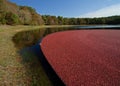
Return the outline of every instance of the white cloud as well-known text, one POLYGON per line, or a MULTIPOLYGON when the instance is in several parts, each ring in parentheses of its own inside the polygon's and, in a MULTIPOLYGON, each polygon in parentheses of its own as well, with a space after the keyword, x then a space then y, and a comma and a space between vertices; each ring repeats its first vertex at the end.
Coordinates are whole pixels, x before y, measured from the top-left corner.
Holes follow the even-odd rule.
POLYGON ((105 8, 100 9, 96 11, 92 12, 82 15, 78 16, 80 17, 84 17, 82 18, 87 17, 92 17, 90 18, 97 17, 105 17, 115 15, 120 15, 120 4, 116 4, 116 5, 109 6, 105 8))

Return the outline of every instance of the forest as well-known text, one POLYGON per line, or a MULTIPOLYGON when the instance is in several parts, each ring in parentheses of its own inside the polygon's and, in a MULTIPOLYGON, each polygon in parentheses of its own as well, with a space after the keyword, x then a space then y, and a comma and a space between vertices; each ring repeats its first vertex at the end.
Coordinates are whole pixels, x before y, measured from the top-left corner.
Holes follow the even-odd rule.
POLYGON ((14 3, 12 3, 7 0, 0 0, 0 25, 6 24, 9 25, 93 25, 104 24, 111 25, 120 24, 120 15, 111 16, 109 17, 93 18, 69 18, 61 16, 44 15, 42 15, 38 14, 34 8, 26 6, 19 6, 14 3))
POLYGON ((42 19, 38 20, 37 21, 37 17, 36 15, 32 15, 32 19, 30 20, 26 19, 28 17, 22 17, 24 18, 22 21, 20 17, 20 16, 17 15, 11 12, 2 12, 0 15, 1 15, 0 20, 0 24, 15 25, 101 25, 99 24, 113 25, 120 24, 120 16, 103 17, 101 18, 67 18, 60 16, 54 16, 46 15, 42 15, 42 19))
POLYGON ((61 16, 55 17, 57 16, 43 15, 42 14, 42 18, 43 20, 45 25, 96 25, 100 24, 98 25, 103 24, 111 25, 120 24, 120 16, 112 16, 108 17, 94 18, 66 18, 61 16))

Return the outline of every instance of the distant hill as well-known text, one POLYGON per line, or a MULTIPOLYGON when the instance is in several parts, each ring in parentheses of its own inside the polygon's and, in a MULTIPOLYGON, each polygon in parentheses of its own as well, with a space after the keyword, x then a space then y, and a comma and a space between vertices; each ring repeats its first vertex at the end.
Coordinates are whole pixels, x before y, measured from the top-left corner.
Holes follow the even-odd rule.
POLYGON ((17 24, 32 25, 39 25, 44 24, 44 22, 40 14, 39 14, 34 10, 36 9, 31 8, 33 7, 23 6, 19 6, 14 3, 9 2, 11 1, 5 0, 0 0, 0 24, 10 24, 8 25, 17 24))

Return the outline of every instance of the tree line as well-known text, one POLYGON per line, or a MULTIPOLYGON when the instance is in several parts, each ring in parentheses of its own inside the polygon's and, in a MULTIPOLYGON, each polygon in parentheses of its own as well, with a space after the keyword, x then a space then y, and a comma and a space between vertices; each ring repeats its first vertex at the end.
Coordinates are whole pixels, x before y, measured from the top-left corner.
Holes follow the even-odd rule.
POLYGON ((44 24, 47 25, 91 25, 106 24, 108 25, 111 24, 109 25, 114 24, 120 24, 120 16, 112 16, 108 17, 94 18, 66 18, 61 16, 55 17, 57 16, 43 15, 42 14, 43 21, 44 19, 44 24))
POLYGON ((115 24, 113 25, 118 24, 120 24, 120 16, 103 17, 99 18, 68 18, 60 16, 54 16, 46 15, 42 15, 42 19, 38 19, 38 15, 39 17, 40 15, 35 14, 33 10, 31 10, 31 12, 33 11, 32 15, 32 19, 30 19, 26 14, 26 17, 23 13, 23 15, 19 15, 19 16, 11 12, 4 12, 0 13, 0 24, 15 25, 94 25, 105 24, 110 25, 115 24))

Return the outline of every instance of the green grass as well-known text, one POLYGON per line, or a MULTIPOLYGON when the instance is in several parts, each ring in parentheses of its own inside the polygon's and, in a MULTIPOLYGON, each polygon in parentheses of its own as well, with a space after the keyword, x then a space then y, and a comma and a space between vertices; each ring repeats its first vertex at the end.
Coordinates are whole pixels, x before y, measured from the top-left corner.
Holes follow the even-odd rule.
POLYGON ((0 86, 52 86, 52 84, 45 73, 40 63, 36 57, 29 52, 25 52, 23 57, 19 55, 20 54, 16 52, 20 49, 17 49, 12 41, 12 37, 18 32, 23 31, 36 29, 41 28, 46 26, 43 26, 13 26, 0 26, 0 86))

